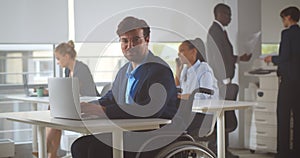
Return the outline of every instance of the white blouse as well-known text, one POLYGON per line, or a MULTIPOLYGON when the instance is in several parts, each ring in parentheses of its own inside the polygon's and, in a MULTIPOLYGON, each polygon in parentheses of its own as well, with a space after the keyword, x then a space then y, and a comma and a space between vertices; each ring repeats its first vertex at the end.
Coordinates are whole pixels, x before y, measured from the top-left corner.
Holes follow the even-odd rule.
POLYGON ((182 89, 182 93, 180 94, 191 94, 193 90, 200 87, 207 88, 213 90, 214 90, 214 95, 210 96, 210 95, 200 93, 195 95, 195 97, 202 99, 219 99, 219 90, 217 85, 217 81, 210 66, 205 62, 201 62, 197 59, 196 63, 189 68, 185 64, 181 73, 180 80, 180 88, 182 89))

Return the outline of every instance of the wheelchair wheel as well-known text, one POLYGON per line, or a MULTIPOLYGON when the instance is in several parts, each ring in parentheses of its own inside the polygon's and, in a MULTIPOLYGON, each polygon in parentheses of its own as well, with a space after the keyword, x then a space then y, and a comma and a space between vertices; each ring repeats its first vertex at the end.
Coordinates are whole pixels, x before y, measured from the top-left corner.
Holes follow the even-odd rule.
POLYGON ((212 151, 205 147, 197 143, 189 141, 180 141, 175 143, 174 143, 161 150, 157 155, 156 158, 216 158, 215 154, 212 151))

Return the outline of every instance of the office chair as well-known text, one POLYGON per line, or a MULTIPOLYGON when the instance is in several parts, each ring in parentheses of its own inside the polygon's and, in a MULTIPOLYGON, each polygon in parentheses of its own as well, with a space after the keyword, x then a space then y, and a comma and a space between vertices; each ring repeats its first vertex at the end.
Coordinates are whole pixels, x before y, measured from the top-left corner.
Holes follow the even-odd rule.
MULTIPOLYGON (((225 114, 225 139, 226 147, 225 152, 226 150, 226 155, 230 155, 233 157, 239 157, 235 155, 233 155, 230 151, 229 152, 227 148, 229 145, 229 133, 232 132, 237 128, 238 124, 236 115, 234 110, 230 111, 226 111, 225 114)), ((231 83, 227 85, 226 90, 225 100, 231 100, 236 101, 237 99, 238 94, 239 90, 239 86, 237 84, 233 84, 231 83)))
MULTIPOLYGON (((226 124, 225 128, 226 132, 230 132, 234 131, 237 127, 237 118, 234 110, 230 111, 226 111, 225 114, 225 124, 226 124)), ((233 84, 231 83, 227 85, 226 86, 226 91, 225 100, 231 100, 236 101, 237 99, 238 94, 239 90, 239 86, 237 84, 233 84)))
MULTIPOLYGON (((234 110, 230 111, 226 111, 225 114, 225 137, 226 149, 225 149, 227 152, 227 148, 229 143, 229 133, 234 131, 237 127, 238 123, 237 122, 237 118, 234 110)), ((233 101, 237 100, 237 98, 239 90, 239 86, 237 84, 229 83, 231 84, 227 84, 225 88, 226 88, 226 93, 224 99, 227 100, 233 100, 233 101)), ((209 141, 208 146, 215 154, 217 150, 217 144, 216 139, 217 141, 217 134, 215 129, 214 131, 209 137, 205 139, 205 141, 209 141)))
POLYGON ((101 97, 103 97, 111 88, 112 87, 112 83, 108 83, 104 85, 101 91, 100 96, 101 97))

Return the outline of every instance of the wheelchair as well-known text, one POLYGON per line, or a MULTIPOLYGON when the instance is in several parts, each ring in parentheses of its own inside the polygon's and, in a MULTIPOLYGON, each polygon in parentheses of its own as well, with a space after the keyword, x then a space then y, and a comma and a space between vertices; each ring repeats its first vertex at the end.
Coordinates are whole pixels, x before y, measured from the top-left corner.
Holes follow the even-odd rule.
POLYGON ((191 141, 179 141, 175 143, 168 146, 161 151, 156 157, 157 158, 214 158, 216 157, 215 154, 206 147, 195 142, 191 141))
MULTIPOLYGON (((211 121, 211 125, 209 130, 205 132, 200 132, 201 130, 200 126, 197 126, 197 121, 200 119, 197 119, 197 113, 195 118, 192 122, 187 129, 186 133, 185 133, 178 138, 182 138, 185 137, 190 139, 188 140, 178 140, 170 144, 159 151, 155 158, 215 158, 217 157, 214 152, 213 152, 207 147, 198 143, 197 141, 207 141, 206 138, 210 136, 214 131, 216 121, 217 117, 214 113, 211 121)), ((189 98, 187 102, 179 105, 179 106, 183 106, 187 107, 186 112, 191 112, 193 103, 194 97, 196 93, 202 93, 210 95, 214 95, 214 91, 209 89, 203 88, 198 88, 193 91, 189 98)), ((226 86, 226 91, 225 100, 236 100, 239 88, 237 84, 230 84, 226 86)), ((233 131, 237 126, 237 120, 234 111, 230 111, 225 114, 226 120, 234 120, 226 128, 227 132, 233 131)))
MULTIPOLYGON (((155 156, 150 157, 153 158, 208 158, 216 158, 216 156, 209 148, 202 144, 197 141, 206 141, 205 137, 206 138, 213 133, 214 129, 215 123, 217 116, 213 115, 212 114, 212 118, 209 120, 211 125, 204 131, 200 132, 199 118, 197 117, 190 118, 184 121, 191 121, 191 123, 185 131, 180 135, 172 134, 172 131, 163 134, 157 137, 152 139, 148 145, 154 142, 163 141, 164 138, 169 137, 177 138, 167 145, 155 151, 155 156)), ((214 91, 209 89, 203 88, 198 88, 193 91, 188 100, 180 100, 180 103, 176 106, 178 106, 179 112, 181 110, 182 115, 191 114, 192 112, 192 108, 194 97, 196 93, 201 93, 210 95, 214 95, 214 91)), ((198 113, 194 113, 196 117, 198 113)), ((141 156, 136 156, 139 157, 141 156)))

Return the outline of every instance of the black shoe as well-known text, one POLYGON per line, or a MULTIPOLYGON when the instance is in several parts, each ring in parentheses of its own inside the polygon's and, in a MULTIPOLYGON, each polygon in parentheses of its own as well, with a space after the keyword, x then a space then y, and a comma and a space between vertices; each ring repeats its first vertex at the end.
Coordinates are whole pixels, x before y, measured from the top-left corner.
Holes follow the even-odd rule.
POLYGON ((225 155, 225 158, 239 158, 239 156, 237 155, 232 154, 230 151, 227 151, 225 155))

